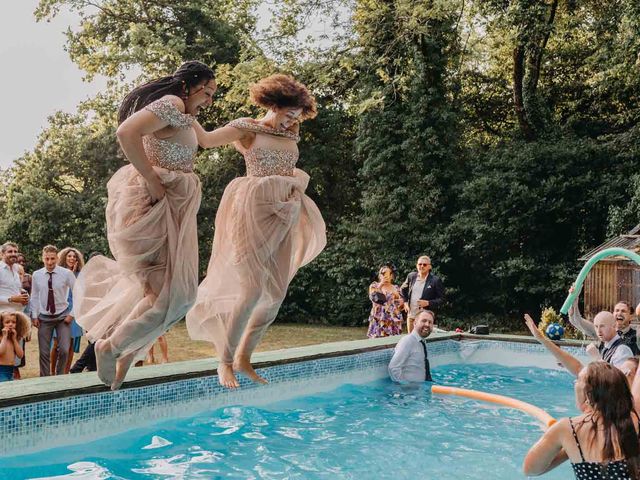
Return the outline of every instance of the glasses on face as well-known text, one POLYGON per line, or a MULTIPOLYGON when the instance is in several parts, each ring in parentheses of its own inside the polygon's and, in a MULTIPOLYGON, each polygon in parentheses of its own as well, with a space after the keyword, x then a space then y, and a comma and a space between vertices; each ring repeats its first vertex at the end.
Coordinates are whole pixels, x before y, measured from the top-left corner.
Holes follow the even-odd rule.
POLYGON ((428 263, 418 263, 418 266, 427 266, 431 264, 428 263))

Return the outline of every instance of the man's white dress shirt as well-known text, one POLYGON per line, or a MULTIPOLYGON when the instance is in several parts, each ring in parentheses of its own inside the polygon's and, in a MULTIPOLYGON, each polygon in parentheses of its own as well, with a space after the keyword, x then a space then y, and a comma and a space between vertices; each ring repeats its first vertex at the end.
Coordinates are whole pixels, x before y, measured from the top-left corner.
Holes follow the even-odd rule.
POLYGON ((396 346, 393 356, 389 364, 389 373, 392 380, 396 382, 424 382, 426 377, 425 360, 425 355, 421 337, 416 332, 412 332, 401 339, 396 346))
POLYGON ((11 268, 5 261, 0 261, 0 310, 9 311, 24 311, 24 305, 17 303, 13 303, 9 301, 10 297, 19 295, 21 294, 22 284, 18 270, 18 265, 14 264, 11 268))
MULTIPOLYGON (((624 344, 620 344, 616 349, 609 363, 615 367, 619 367, 629 358, 633 357, 633 353, 631 348, 624 344)), ((604 343, 604 348, 605 350, 611 347, 612 344, 620 338, 619 335, 615 335, 610 341, 604 343)))
MULTIPOLYGON (((55 315, 60 314, 66 310, 69 305, 67 300, 70 292, 73 288, 76 278, 74 274, 69 270, 60 266, 56 266, 53 271, 52 282, 55 304, 55 315)), ((49 274, 45 267, 34 272, 32 276, 32 288, 30 305, 32 318, 38 318, 39 314, 51 315, 47 308, 48 298, 48 290, 49 274)))

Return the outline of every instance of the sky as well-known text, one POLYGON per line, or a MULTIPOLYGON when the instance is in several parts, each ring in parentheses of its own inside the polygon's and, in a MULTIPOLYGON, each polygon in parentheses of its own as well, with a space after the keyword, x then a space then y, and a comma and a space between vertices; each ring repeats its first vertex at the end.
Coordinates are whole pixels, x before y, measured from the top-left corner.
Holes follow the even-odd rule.
MULTIPOLYGON (((66 41, 64 33, 68 27, 76 28, 80 19, 76 13, 62 11, 50 22, 36 22, 33 13, 38 4, 38 0, 14 0, 5 4, 0 21, 0 89, 3 94, 4 114, 0 116, 0 169, 8 168, 21 155, 35 146, 38 135, 47 124, 47 117, 58 110, 73 113, 80 102, 105 89, 107 82, 104 77, 96 77, 91 83, 83 81, 83 73, 70 59, 64 48, 66 41)), ((315 20, 312 28, 302 32, 301 36, 327 34, 329 29, 322 21, 315 20)), ((264 4, 258 11, 259 24, 268 24, 270 16, 264 4)))
POLYGON ((90 83, 84 82, 82 72, 73 64, 64 48, 65 40, 64 32, 68 26, 77 24, 78 16, 67 12, 62 12, 51 22, 36 22, 33 12, 38 4, 38 0, 20 0, 6 3, 3 7, 3 14, 0 18, 0 90, 3 94, 4 112, 0 117, 0 168, 7 168, 16 159, 35 145, 38 134, 47 125, 47 117, 58 110, 72 113, 79 102, 106 88, 106 79, 99 78, 90 83))

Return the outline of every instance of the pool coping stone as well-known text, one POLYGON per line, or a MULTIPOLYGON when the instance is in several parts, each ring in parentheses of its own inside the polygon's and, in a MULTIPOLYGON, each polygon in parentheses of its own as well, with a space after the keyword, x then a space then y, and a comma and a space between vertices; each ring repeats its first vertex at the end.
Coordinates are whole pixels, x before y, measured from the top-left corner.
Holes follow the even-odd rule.
MULTIPOLYGON (((101 383, 94 371, 75 374, 32 378, 0 384, 0 408, 74 396, 109 391, 108 387, 101 383)), ((255 353, 252 358, 254 367, 260 368, 332 357, 357 354, 370 351, 393 348, 403 336, 394 336, 370 339, 334 342, 255 353)), ((209 358, 132 368, 122 388, 127 389, 200 377, 217 375, 218 359, 209 358)), ((530 336, 503 334, 477 335, 465 333, 443 332, 435 332, 427 339, 428 343, 449 340, 489 340, 536 344, 537 340, 530 336)), ((554 342, 561 346, 583 346, 589 341, 567 340, 554 342)))

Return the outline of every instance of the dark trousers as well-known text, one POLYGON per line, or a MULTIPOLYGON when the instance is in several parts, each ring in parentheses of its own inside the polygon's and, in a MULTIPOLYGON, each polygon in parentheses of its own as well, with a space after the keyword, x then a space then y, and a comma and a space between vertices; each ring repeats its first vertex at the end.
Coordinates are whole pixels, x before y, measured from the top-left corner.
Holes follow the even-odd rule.
POLYGON ((95 343, 89 343, 83 352, 81 356, 74 364, 70 369, 70 373, 79 373, 83 372, 85 368, 89 371, 96 371, 97 367, 95 353, 95 343))
POLYGON ((71 339, 71 325, 64 322, 64 318, 68 315, 68 310, 58 315, 45 315, 41 314, 38 318, 40 322, 40 326, 38 330, 39 356, 40 376, 50 376, 50 351, 52 338, 54 329, 58 340, 57 353, 57 363, 55 367, 56 375, 64 374, 65 367, 67 363, 71 339))

